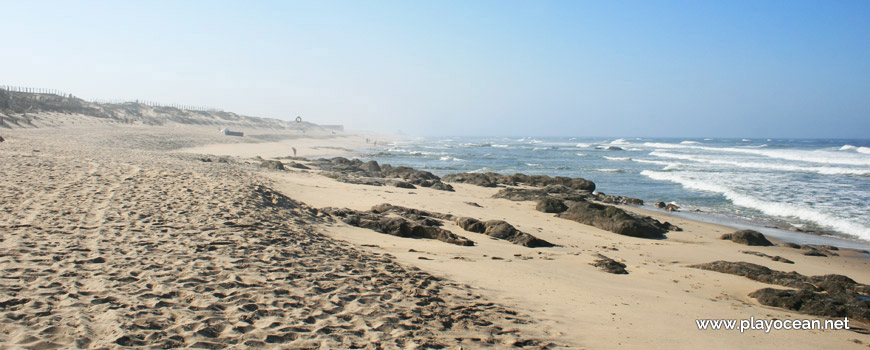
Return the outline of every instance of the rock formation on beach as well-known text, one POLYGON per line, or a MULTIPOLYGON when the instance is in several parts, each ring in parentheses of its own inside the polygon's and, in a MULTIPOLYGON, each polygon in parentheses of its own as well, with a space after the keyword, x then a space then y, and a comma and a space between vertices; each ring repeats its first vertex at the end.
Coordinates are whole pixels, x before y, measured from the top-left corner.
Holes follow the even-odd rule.
POLYGON ((545 175, 527 175, 523 174, 503 175, 496 173, 488 172, 486 173, 461 173, 444 175, 443 180, 448 182, 465 183, 486 187, 495 187, 498 185, 506 185, 513 186, 524 185, 536 187, 544 187, 558 185, 566 187, 573 190, 591 192, 595 190, 595 183, 581 178, 574 178, 558 176, 552 177, 545 175))
POLYGON ((581 178, 553 177, 542 175, 529 176, 524 174, 504 175, 490 173, 463 173, 446 175, 442 178, 446 181, 474 184, 482 187, 510 186, 527 186, 525 187, 506 187, 492 197, 520 201, 537 201, 536 210, 548 213, 556 213, 558 217, 593 226, 623 235, 645 238, 663 238, 665 233, 671 230, 681 230, 670 223, 662 223, 654 219, 630 214, 619 208, 590 202, 594 200, 609 203, 643 205, 643 200, 628 197, 614 196, 590 192, 595 189, 595 183, 581 178))
POLYGON ((640 218, 630 214, 619 208, 588 202, 577 202, 572 205, 564 212, 557 214, 558 217, 597 227, 601 229, 623 235, 644 238, 663 238, 664 234, 668 232, 670 225, 666 223, 661 223, 649 217, 640 218))
POLYGON ((542 247, 553 247, 554 244, 538 238, 534 236, 520 231, 510 224, 502 220, 491 220, 483 222, 473 218, 465 217, 460 217, 455 220, 456 224, 465 230, 471 232, 482 233, 492 237, 508 241, 520 245, 531 248, 542 247))
POLYGON ((384 233, 400 237, 410 237, 436 239, 453 244, 471 246, 474 242, 464 237, 456 235, 449 231, 442 228, 442 220, 453 221, 466 231, 485 234, 492 237, 527 247, 553 247, 553 244, 518 230, 507 222, 499 220, 493 220, 482 222, 474 218, 464 217, 457 218, 452 215, 432 212, 388 204, 380 204, 372 207, 370 211, 363 212, 349 209, 323 208, 323 211, 338 218, 343 222, 352 226, 371 229, 377 232, 384 233))
POLYGON ((388 184, 402 188, 414 188, 413 185, 446 191, 454 191, 452 186, 442 182, 440 178, 430 172, 418 170, 405 166, 393 167, 388 164, 380 165, 375 161, 363 162, 357 158, 351 160, 341 157, 336 157, 329 159, 319 159, 312 161, 312 165, 324 171, 324 175, 343 182, 368 185, 383 186, 388 184))
POLYGON ((753 230, 741 230, 733 233, 723 234, 719 239, 726 240, 730 240, 736 243, 752 246, 770 246, 774 245, 761 233, 753 230))
POLYGON ((744 262, 738 262, 717 261, 711 263, 689 266, 695 268, 742 276, 760 282, 793 288, 796 290, 786 290, 770 288, 760 289, 748 295, 757 299, 761 304, 771 306, 784 308, 811 315, 829 317, 847 317, 865 322, 870 321, 870 286, 858 283, 848 277, 842 275, 832 274, 821 276, 805 276, 795 272, 784 272, 773 270, 763 266, 744 262))
POLYGON ((591 265, 597 267, 603 271, 613 274, 629 274, 624 263, 619 262, 601 254, 596 254, 597 259, 591 265))

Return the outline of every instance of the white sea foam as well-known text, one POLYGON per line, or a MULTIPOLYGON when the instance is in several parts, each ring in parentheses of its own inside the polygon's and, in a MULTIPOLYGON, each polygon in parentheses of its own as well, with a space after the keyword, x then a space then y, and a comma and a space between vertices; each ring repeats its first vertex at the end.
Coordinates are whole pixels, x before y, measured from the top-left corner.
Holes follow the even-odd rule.
POLYGON ((861 154, 819 150, 805 151, 807 150, 782 150, 734 147, 713 147, 650 142, 642 144, 647 147, 669 149, 695 149, 719 152, 741 153, 759 155, 774 158, 797 161, 827 164, 836 164, 866 166, 870 166, 870 158, 861 154))
POLYGON ((440 158, 441 161, 454 161, 458 162, 460 161, 464 161, 464 159, 462 159, 454 157, 449 156, 445 156, 440 158))
POLYGON ((697 144, 701 144, 701 142, 693 141, 689 141, 688 140, 680 142, 681 144, 688 145, 697 144))
POLYGON ((599 172, 616 173, 621 173, 625 170, 621 169, 603 168, 601 169, 594 169, 594 170, 599 172))
POLYGON ((721 184, 708 182, 695 179, 683 174, 671 172, 664 172, 644 170, 640 174, 655 180, 672 182, 677 183, 688 189, 712 192, 722 194, 735 205, 758 210, 768 215, 783 217, 794 217, 832 228, 840 232, 854 236, 865 240, 870 239, 870 228, 855 222, 797 204, 774 202, 755 197, 745 194, 721 184))
POLYGON ((662 169, 662 171, 668 171, 675 170, 680 168, 682 164, 678 163, 672 163, 670 164, 669 164, 662 169))
POLYGON ((615 145, 624 145, 629 144, 625 139, 621 138, 610 142, 610 144, 615 145))
POLYGON ((628 157, 615 157, 603 156, 605 159, 613 161, 628 161, 632 158, 628 157))
POLYGON ((860 153, 866 154, 870 154, 870 147, 859 146, 855 146, 846 144, 838 149, 841 151, 854 151, 860 153))
POLYGON ((683 163, 667 162, 654 160, 640 159, 636 159, 632 158, 631 160, 635 162, 647 164, 663 165, 662 171, 669 171, 678 169, 683 168, 684 164, 683 163))
POLYGON ((495 144, 490 145, 493 147, 500 148, 509 148, 509 145, 495 144))
POLYGON ((635 162, 647 164, 661 165, 668 166, 673 164, 675 163, 654 160, 640 159, 636 159, 632 158, 631 160, 635 162))
POLYGON ((402 148, 396 147, 386 149, 387 152, 398 153, 403 153, 411 155, 415 155, 420 156, 420 155, 429 156, 439 156, 448 154, 443 152, 432 152, 426 151, 410 150, 402 148))
POLYGON ((751 142, 751 140, 749 139, 744 139, 746 138, 742 139, 741 141, 746 142, 751 142))
POLYGON ((583 143, 580 143, 576 144, 576 147, 581 148, 585 148, 590 147, 590 144, 583 143))
POLYGON ((816 167, 757 162, 746 162, 723 159, 715 159, 691 155, 654 151, 650 155, 663 158, 685 160, 702 163, 733 166, 743 168, 747 168, 797 172, 813 172, 826 175, 870 175, 870 169, 847 168, 839 167, 816 167))
POLYGON ((581 156, 582 157, 587 156, 586 154, 582 153, 576 153, 577 156, 581 156))

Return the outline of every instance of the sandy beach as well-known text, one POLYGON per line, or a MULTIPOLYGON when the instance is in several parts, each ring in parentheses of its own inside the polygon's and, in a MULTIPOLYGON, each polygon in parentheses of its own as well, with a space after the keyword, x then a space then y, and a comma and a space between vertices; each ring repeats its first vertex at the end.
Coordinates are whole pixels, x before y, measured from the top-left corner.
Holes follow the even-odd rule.
POLYGON ((665 239, 646 239, 621 235, 536 210, 536 202, 492 198, 500 189, 451 182, 453 191, 340 182, 308 160, 291 157, 294 146, 298 157, 353 156, 355 148, 370 147, 368 135, 248 128, 243 139, 220 135, 215 127, 172 124, 157 126, 108 123, 81 116, 76 124, 48 123, 38 128, 0 129, 2 162, 0 278, 0 347, 9 349, 94 348, 163 348, 424 349, 525 348, 570 349, 713 348, 866 349, 870 344, 867 325, 853 319, 852 330, 698 330, 696 319, 832 319, 761 304, 748 294, 763 288, 782 286, 691 266, 719 261, 746 262, 806 276, 845 275, 860 284, 870 284, 870 262, 864 253, 842 250, 816 257, 786 246, 748 246, 719 238, 737 230, 631 206, 618 206, 627 211, 679 226, 682 231, 668 231, 665 239), (450 216, 503 221, 556 246, 531 248, 466 230, 447 219, 440 228, 473 241, 475 245, 459 245, 433 239, 398 237, 347 224, 323 209, 340 207, 362 212, 384 203, 450 216), (593 265, 601 254, 623 264, 629 274, 610 274, 593 265), (265 160, 280 160, 283 169, 262 166, 265 160), (787 259, 791 265, 762 255, 787 259))

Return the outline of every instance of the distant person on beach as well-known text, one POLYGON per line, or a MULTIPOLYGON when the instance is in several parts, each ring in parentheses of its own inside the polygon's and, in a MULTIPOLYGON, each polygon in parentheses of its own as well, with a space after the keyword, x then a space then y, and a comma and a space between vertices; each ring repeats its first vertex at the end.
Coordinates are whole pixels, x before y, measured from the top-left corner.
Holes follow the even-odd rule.
POLYGON ((297 153, 297 149, 296 151, 295 147, 290 147, 292 148, 293 156, 295 157, 297 153))

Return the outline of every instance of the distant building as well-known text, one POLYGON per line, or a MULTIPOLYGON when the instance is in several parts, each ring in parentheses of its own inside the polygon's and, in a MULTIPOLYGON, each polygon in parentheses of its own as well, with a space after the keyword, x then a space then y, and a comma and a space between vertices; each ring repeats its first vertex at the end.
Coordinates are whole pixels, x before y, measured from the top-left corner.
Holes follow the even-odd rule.
POLYGON ((224 128, 220 130, 221 133, 227 136, 237 136, 241 137, 245 135, 244 134, 243 132, 230 131, 228 128, 224 128))
POLYGON ((343 132, 344 130, 344 126, 342 125, 319 125, 323 128, 335 131, 339 131, 343 132))

